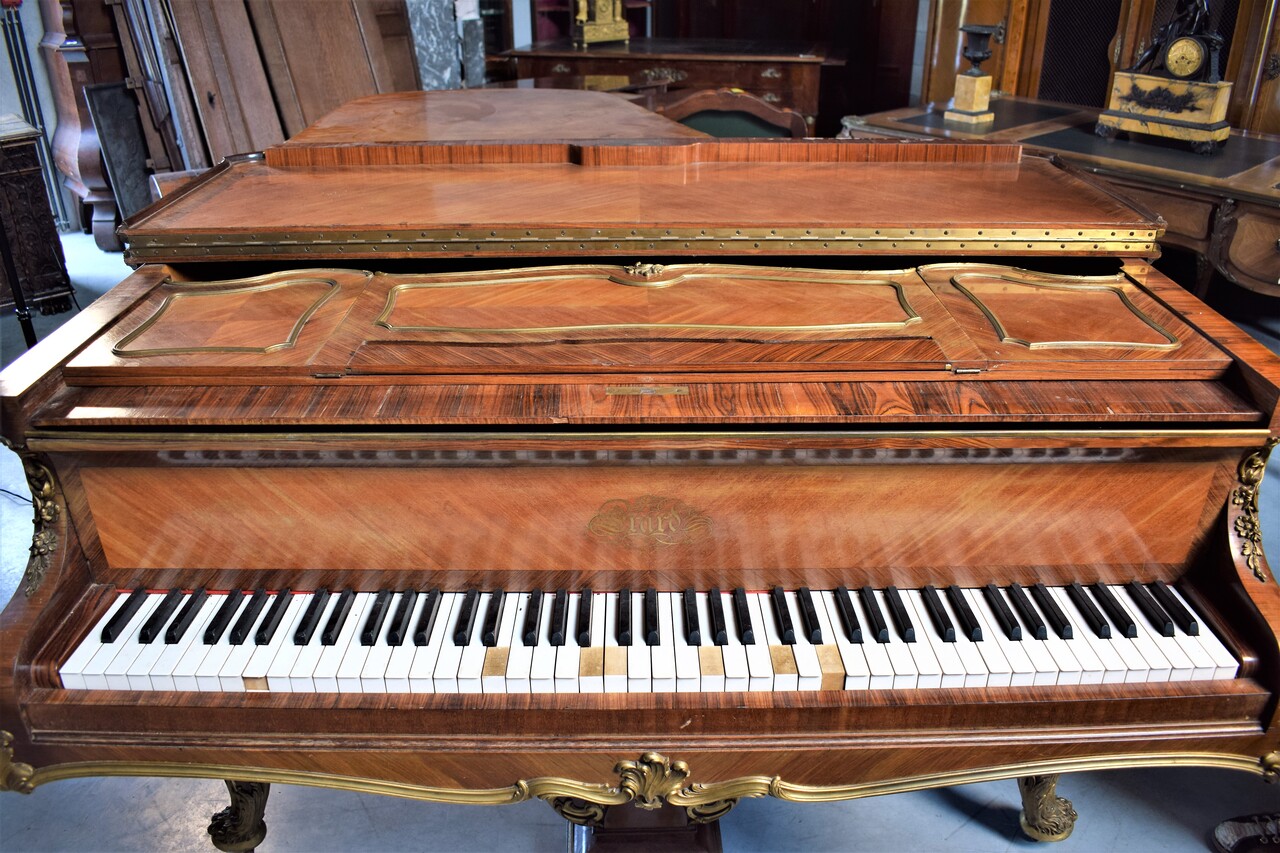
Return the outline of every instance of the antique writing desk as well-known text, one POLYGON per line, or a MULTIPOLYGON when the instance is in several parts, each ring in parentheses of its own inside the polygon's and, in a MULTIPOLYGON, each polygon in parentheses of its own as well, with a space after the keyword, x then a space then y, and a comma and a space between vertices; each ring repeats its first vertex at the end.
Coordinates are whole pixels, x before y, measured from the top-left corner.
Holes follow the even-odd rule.
POLYGON ((261 840, 268 782, 293 782, 481 805, 541 798, 576 824, 608 822, 608 809, 663 806, 694 822, 715 821, 744 796, 825 801, 992 778, 1020 779, 1026 831, 1038 839, 1065 838, 1076 815, 1053 791, 1060 772, 1194 763, 1275 777, 1280 770, 1280 591, 1261 549, 1256 490, 1279 432, 1280 361, 1148 266, 1162 223, 1075 172, 1009 144, 686 141, 428 143, 390 129, 383 139, 340 140, 326 131, 224 165, 141 214, 123 230, 138 271, 2 375, 4 439, 23 458, 37 506, 31 565, 0 626, 0 782, 12 791, 93 773, 225 778, 234 802, 210 827, 216 845, 240 850, 261 840))

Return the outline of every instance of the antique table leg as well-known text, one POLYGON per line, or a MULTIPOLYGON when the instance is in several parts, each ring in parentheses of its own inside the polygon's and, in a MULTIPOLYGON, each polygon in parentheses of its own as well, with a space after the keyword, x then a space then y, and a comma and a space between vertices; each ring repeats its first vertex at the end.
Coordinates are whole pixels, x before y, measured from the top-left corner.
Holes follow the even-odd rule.
POLYGON ((231 799, 231 804, 226 808, 214 814, 208 828, 212 843, 219 850, 228 853, 249 853, 264 840, 267 830, 263 817, 270 784, 264 783, 225 780, 231 799))
POLYGON ((1060 775, 1051 775, 1022 777, 1017 780, 1023 804, 1020 822, 1026 836, 1038 841, 1062 841, 1071 834, 1077 814, 1069 801, 1056 795, 1056 785, 1060 775))

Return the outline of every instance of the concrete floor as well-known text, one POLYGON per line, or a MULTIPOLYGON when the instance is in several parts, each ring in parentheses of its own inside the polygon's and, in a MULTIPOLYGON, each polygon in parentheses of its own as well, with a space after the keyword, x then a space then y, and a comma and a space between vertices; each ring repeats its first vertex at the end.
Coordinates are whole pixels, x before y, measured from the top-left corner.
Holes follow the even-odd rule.
MULTIPOLYGON (((978 853, 1035 848, 1018 830, 1019 797, 1012 780, 833 804, 799 805, 770 800, 745 800, 722 821, 726 851, 906 851, 943 849, 978 853)), ((294 786, 274 786, 267 810, 268 835, 261 851, 556 851, 566 849, 566 824, 539 802, 496 808, 450 806, 294 786)), ((0 794, 0 851, 210 851, 204 830, 210 814, 226 805, 226 792, 219 781, 144 779, 75 779, 39 788, 29 796, 0 794)), ((1072 800, 1080 816, 1074 833, 1058 851, 1196 851, 1208 849, 1204 837, 1219 820, 1245 813, 1280 809, 1280 790, 1246 774, 1192 767, 1074 774, 1063 778, 1058 792, 1072 800)), ((0 492, 0 603, 9 601, 21 577, 30 540, 30 504, 0 492)), ((65 239, 69 267, 83 306, 127 273, 118 256, 97 252, 90 237, 72 234, 65 239)), ((1237 317, 1249 318, 1253 332, 1280 352, 1280 304, 1244 298, 1243 304, 1225 306, 1237 317)), ((1263 523, 1268 542, 1280 541, 1280 477, 1273 462, 1263 489, 1263 523)), ((16 456, 0 452, 0 488, 25 495, 26 488, 16 456)), ((14 318, 0 317, 0 348, 6 365, 24 349, 14 318)), ((68 317, 38 318, 42 336, 68 317)))

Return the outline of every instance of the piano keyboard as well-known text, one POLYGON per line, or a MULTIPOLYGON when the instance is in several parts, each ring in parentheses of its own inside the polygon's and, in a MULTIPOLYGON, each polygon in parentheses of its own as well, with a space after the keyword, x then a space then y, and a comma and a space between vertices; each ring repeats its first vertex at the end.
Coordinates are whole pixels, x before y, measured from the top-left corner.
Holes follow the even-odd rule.
POLYGON ((1165 583, 1125 585, 883 588, 747 591, 480 591, 205 591, 123 591, 59 670, 66 689, 384 693, 597 693, 858 690, 1153 682, 1234 678, 1239 664, 1183 596, 1165 583))

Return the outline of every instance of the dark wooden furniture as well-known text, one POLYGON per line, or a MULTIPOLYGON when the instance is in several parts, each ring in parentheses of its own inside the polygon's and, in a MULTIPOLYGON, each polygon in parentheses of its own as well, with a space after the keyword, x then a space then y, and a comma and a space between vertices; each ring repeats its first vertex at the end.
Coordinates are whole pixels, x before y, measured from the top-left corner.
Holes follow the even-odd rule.
POLYGON ((669 80, 671 88, 715 89, 721 87, 739 88, 757 95, 773 106, 795 109, 804 115, 812 128, 819 106, 819 84, 826 50, 818 43, 787 43, 741 40, 635 38, 626 43, 593 45, 586 50, 575 48, 568 39, 537 43, 503 53, 515 62, 517 77, 574 76, 601 74, 626 75, 639 74, 669 80))
POLYGON ((1197 293, 1204 296, 1216 270, 1230 281, 1263 294, 1280 297, 1280 136, 1234 131, 1230 142, 1216 156, 1204 157, 1174 146, 1142 140, 1104 140, 1093 133, 1098 110, 1008 96, 992 101, 995 123, 979 132, 944 120, 945 103, 845 119, 844 137, 940 138, 1018 142, 1054 153, 1073 165, 1099 175, 1123 194, 1159 214, 1167 224, 1160 243, 1197 254, 1197 280, 1189 283, 1197 293))
POLYGON ((759 97, 737 89, 717 89, 713 90, 680 90, 653 96, 651 103, 652 108, 665 117, 703 130, 713 136, 788 136, 799 138, 807 136, 809 129, 804 116, 795 110, 774 107, 759 97))
POLYGON ((300 782, 478 805, 542 798, 572 822, 592 825, 626 804, 674 807, 696 823, 716 820, 745 795, 826 801, 990 778, 1020 778, 1026 830, 1039 839, 1069 834, 1074 813, 1053 791, 1063 771, 1193 763, 1275 776, 1280 772, 1280 588, 1261 549, 1256 494, 1266 456, 1280 437, 1280 360, 1150 267, 1161 225, 1081 174, 1013 145, 682 139, 661 141, 414 144, 404 116, 380 139, 333 127, 222 166, 138 216, 124 232, 137 272, 0 376, 4 439, 21 454, 36 500, 37 535, 24 585, 0 618, 0 786, 18 791, 81 774, 134 773, 227 779, 233 805, 210 828, 223 850, 260 842, 269 782, 300 782), (1122 582, 1176 583, 1230 650, 1237 675, 1202 681, 721 693, 383 694, 272 691, 214 692, 68 689, 59 670, 123 589, 577 589, 719 589, 1122 582))
POLYGON ((0 249, 6 257, 0 267, 0 310, 16 309, 29 343, 35 342, 30 325, 30 314, 33 310, 46 315, 71 310, 73 293, 66 269, 62 249, 51 211, 36 146, 40 135, 38 131, 15 115, 2 115, 0 120, 0 249))

